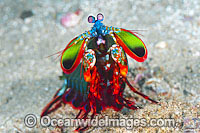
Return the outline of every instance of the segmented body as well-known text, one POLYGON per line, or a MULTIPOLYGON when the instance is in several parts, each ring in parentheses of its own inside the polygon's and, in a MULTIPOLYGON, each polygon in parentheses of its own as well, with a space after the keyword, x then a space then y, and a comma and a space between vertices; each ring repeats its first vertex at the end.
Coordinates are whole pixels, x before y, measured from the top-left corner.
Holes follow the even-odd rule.
MULTIPOLYGON (((125 107, 132 109, 136 109, 138 108, 135 103, 124 98, 123 95, 126 83, 130 87, 132 91, 142 96, 146 99, 154 103, 158 103, 147 96, 139 92, 131 86, 126 77, 128 70, 128 63, 126 53, 133 58, 138 61, 143 62, 147 57, 147 51, 146 47, 140 38, 130 31, 121 28, 117 28, 104 26, 101 22, 103 19, 103 15, 98 13, 96 21, 94 17, 90 16, 89 15, 88 22, 95 23, 91 30, 86 32, 75 38, 70 42, 62 52, 61 62, 61 67, 64 73, 63 77, 65 81, 62 87, 58 90, 53 99, 43 110, 41 116, 47 115, 54 110, 61 106, 61 103, 70 104, 76 109, 79 109, 80 111, 76 118, 80 118, 83 119, 87 118, 88 114, 92 111, 91 118, 93 120, 94 115, 101 112, 107 108, 112 108, 117 111, 118 111, 125 107)), ((78 127, 77 130, 80 131, 85 129, 88 127, 78 127)))

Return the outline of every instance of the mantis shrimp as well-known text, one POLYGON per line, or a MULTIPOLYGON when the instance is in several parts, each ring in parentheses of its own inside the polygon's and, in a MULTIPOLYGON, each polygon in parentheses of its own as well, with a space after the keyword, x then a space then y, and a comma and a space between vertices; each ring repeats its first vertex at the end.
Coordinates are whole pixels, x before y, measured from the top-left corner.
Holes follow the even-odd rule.
MULTIPOLYGON (((104 110, 108 108, 112 108, 116 111, 120 111, 124 107, 131 109, 138 109, 139 107, 135 105, 135 102, 128 100, 123 97, 123 93, 126 85, 135 93, 152 102, 153 103, 158 103, 142 93, 136 90, 130 83, 127 78, 128 69, 128 65, 127 54, 132 58, 139 62, 143 62, 147 57, 147 49, 143 41, 134 33, 132 31, 121 28, 109 27, 104 25, 102 22, 104 20, 104 16, 100 13, 98 13, 96 21, 94 16, 88 16, 88 23, 94 23, 93 27, 88 31, 82 34, 70 41, 66 47, 62 52, 61 57, 60 64, 63 71, 64 83, 62 87, 57 91, 52 100, 43 110, 40 117, 47 115, 61 106, 61 104, 69 104, 75 109, 81 110, 80 111, 75 118, 80 119, 86 119, 91 111, 91 119, 93 119, 96 114, 100 114, 104 110)), ((89 127, 79 127, 75 131, 82 131, 89 127)))

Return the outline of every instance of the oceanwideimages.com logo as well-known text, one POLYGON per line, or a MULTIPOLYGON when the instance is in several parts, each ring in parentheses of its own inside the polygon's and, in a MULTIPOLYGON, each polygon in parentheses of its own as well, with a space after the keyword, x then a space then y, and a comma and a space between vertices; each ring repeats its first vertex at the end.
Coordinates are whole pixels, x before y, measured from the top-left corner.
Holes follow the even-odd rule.
POLYGON ((131 115, 129 118, 111 118, 108 116, 106 116, 102 118, 99 118, 97 115, 95 118, 91 119, 82 119, 64 118, 52 118, 48 116, 45 116, 39 119, 34 115, 33 114, 29 114, 25 116, 24 121, 25 125, 30 128, 32 128, 36 126, 37 122, 40 122, 40 125, 43 127, 50 127, 48 126, 55 127, 77 127, 79 126, 84 127, 88 126, 95 127, 125 127, 129 130, 134 128, 135 127, 175 127, 179 125, 174 119, 150 119, 148 122, 146 119, 142 118, 143 119, 134 118, 133 119, 131 115))

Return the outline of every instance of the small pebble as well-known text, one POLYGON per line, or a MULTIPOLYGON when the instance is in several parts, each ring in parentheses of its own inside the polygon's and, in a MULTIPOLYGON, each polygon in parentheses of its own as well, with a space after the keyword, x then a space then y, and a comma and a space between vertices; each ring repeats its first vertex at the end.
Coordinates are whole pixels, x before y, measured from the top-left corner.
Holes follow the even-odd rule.
POLYGON ((22 30, 22 33, 25 33, 29 31, 29 28, 27 26, 23 26, 21 30, 22 30))
POLYGON ((45 91, 47 91, 50 89, 48 87, 43 89, 45 89, 45 91))
POLYGON ((160 41, 162 42, 158 42, 155 46, 157 48, 162 49, 167 48, 168 44, 164 41, 160 41))
POLYGON ((24 20, 25 19, 29 17, 32 17, 33 16, 33 12, 30 10, 25 10, 21 13, 20 18, 24 20))
POLYGON ((82 17, 82 13, 81 10, 77 10, 76 12, 72 13, 71 12, 64 15, 61 19, 61 24, 65 27, 72 27, 78 24, 82 17))
POLYGON ((31 18, 28 18, 24 19, 25 24, 29 24, 32 20, 31 18))

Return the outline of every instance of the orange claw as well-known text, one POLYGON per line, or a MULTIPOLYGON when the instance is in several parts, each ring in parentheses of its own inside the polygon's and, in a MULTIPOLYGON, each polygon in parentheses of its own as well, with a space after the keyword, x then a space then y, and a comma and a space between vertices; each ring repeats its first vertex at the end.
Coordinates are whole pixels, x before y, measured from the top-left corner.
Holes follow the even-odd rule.
POLYGON ((91 82, 91 78, 92 80, 90 70, 89 68, 85 73, 84 71, 84 78, 86 82, 91 82))
POLYGON ((128 72, 128 66, 126 66, 120 65, 120 73, 123 77, 127 77, 126 76, 128 72))

